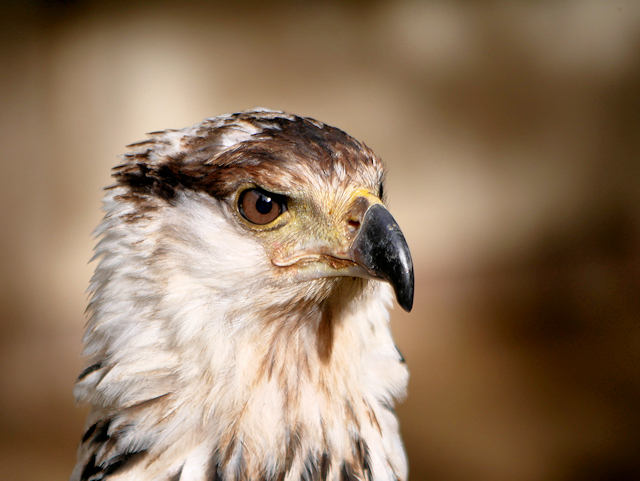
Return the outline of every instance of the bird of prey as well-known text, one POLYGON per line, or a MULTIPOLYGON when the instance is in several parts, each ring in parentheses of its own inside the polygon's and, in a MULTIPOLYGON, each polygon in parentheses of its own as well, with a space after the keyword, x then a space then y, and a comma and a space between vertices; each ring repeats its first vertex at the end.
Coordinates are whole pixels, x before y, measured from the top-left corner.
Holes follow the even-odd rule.
POLYGON ((388 309, 394 298, 408 312, 413 302, 413 266, 405 237, 384 204, 382 161, 366 146, 340 130, 309 118, 263 109, 258 109, 205 120, 190 128, 150 133, 148 139, 132 145, 114 170, 115 186, 107 187, 95 256, 99 260, 90 285, 89 318, 84 339, 86 364, 74 388, 77 401, 91 405, 71 481, 193 481, 406 480, 407 462, 393 405, 404 396, 409 371, 390 334, 388 309))

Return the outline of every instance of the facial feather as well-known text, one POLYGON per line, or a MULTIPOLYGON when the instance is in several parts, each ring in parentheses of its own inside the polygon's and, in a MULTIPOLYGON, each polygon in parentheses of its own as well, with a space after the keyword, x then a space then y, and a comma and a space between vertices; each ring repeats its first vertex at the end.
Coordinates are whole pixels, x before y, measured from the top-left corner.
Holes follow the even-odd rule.
POLYGON ((406 479, 406 461, 392 405, 404 395, 408 372, 388 330, 388 311, 393 295, 388 283, 362 278, 336 276, 301 279, 297 266, 279 267, 274 254, 286 246, 294 250, 325 242, 334 245, 353 242, 344 223, 355 192, 381 193, 382 164, 368 148, 337 129, 312 120, 270 111, 253 111, 208 120, 192 128, 151 134, 150 139, 133 145, 114 175, 117 183, 105 195, 105 218, 97 230, 96 270, 91 282, 92 295, 84 343, 88 365, 76 384, 76 398, 93 406, 72 480, 127 479, 327 479, 406 479), (266 228, 248 223, 236 206, 238 190, 252 186, 286 195, 289 203, 281 224, 266 228))

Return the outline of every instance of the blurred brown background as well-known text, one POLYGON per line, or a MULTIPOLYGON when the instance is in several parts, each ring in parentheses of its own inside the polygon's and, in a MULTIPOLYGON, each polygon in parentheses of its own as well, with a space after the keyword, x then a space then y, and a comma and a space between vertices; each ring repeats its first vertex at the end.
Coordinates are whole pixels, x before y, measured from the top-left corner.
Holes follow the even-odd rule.
POLYGON ((61 2, 37 0, 0 6, 0 170, 0 478, 10 480, 65 480, 71 472, 85 412, 75 407, 71 391, 79 369, 86 287, 91 273, 92 230, 100 220, 101 191, 126 144, 142 139, 145 132, 191 125, 207 117, 258 106, 287 110, 338 126, 368 144, 387 162, 390 208, 408 238, 416 268, 416 301, 413 313, 393 312, 394 333, 412 372, 408 399, 399 409, 413 480, 640 480, 640 2, 631 0, 508 2, 479 1, 309 2, 61 2))

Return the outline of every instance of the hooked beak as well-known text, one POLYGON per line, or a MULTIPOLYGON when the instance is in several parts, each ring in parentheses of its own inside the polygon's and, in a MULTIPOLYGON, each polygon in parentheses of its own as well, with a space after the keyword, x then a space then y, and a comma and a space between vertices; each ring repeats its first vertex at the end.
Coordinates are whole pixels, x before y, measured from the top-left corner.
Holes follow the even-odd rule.
POLYGON ((389 282, 394 289, 398 304, 408 313, 412 308, 414 293, 414 276, 411 255, 406 241, 397 223, 389 212, 376 196, 362 191, 357 191, 353 196, 344 218, 352 225, 359 225, 352 238, 327 234, 322 241, 314 240, 309 245, 295 249, 293 253, 283 258, 278 256, 272 259, 273 264, 280 267, 295 267, 298 278, 302 280, 343 276, 379 279, 389 282))
POLYGON ((384 279, 393 286, 398 304, 407 312, 411 311, 414 294, 414 276, 411 255, 406 241, 403 234, 395 220, 389 212, 382 204, 377 203, 370 206, 365 213, 358 233, 352 245, 352 260, 366 270, 371 276, 384 279))

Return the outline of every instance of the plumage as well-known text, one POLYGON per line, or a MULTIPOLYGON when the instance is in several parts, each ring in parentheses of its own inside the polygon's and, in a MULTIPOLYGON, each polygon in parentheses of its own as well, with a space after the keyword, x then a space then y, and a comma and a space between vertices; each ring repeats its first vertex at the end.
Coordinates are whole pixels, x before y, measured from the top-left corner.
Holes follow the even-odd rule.
POLYGON ((84 339, 86 364, 74 388, 77 400, 91 406, 71 481, 127 480, 404 480, 407 476, 406 459, 393 406, 404 394, 409 374, 390 334, 388 311, 395 291, 399 303, 409 311, 413 295, 413 274, 409 250, 399 228, 382 203, 383 165, 371 150, 342 131, 307 118, 262 109, 209 119, 188 129, 152 133, 147 140, 132 145, 114 172, 115 185, 107 189, 104 201, 105 216, 97 231, 96 268, 90 287, 89 318, 84 339))

